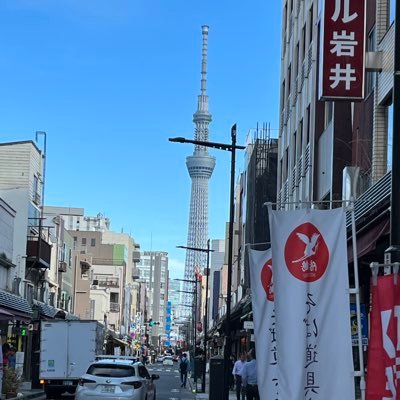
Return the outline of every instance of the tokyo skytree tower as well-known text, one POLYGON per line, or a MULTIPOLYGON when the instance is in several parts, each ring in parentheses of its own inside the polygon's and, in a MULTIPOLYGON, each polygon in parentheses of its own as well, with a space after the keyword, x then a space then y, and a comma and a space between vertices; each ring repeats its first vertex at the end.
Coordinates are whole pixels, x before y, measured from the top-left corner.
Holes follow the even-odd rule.
MULTIPOLYGON (((208 237, 208 184, 215 166, 215 158, 209 155, 207 147, 196 145, 195 146, 193 155, 187 157, 186 162, 189 174, 192 180, 188 232, 187 247, 206 249, 208 237)), ((208 126, 212 119, 208 109, 208 97, 206 93, 207 75, 208 26, 202 26, 202 55, 201 78, 201 91, 198 97, 198 103, 197 110, 192 117, 195 124, 195 140, 204 141, 208 141, 209 133, 208 126)), ((185 280, 194 281, 196 271, 203 273, 206 264, 207 253, 198 251, 187 250, 186 254, 185 269, 185 280)), ((183 299, 185 305, 192 305, 194 300, 192 295, 186 293, 183 299)), ((189 282, 184 282, 184 291, 192 292, 195 288, 193 284, 189 282)), ((199 309, 200 297, 198 294, 197 310, 199 309)), ((188 307, 185 311, 186 314, 192 313, 188 307)))

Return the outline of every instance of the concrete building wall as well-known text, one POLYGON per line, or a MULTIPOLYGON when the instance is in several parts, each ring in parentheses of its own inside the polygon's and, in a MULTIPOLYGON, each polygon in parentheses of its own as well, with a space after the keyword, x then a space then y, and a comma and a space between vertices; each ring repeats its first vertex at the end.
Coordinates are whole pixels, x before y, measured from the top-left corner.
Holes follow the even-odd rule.
POLYGON ((14 267, 12 267, 13 252, 14 226, 14 222, 16 214, 15 210, 10 207, 5 201, 0 198, 0 289, 10 289, 11 277, 12 276, 14 267), (1 264, 3 260, 4 265, 1 264))
POLYGON ((109 309, 109 296, 104 289, 92 289, 90 295, 90 299, 92 302, 92 315, 93 319, 103 323, 104 322, 104 318, 107 313, 109 309))
POLYGON ((17 189, 0 189, 0 197, 10 205, 16 212, 14 221, 13 244, 13 262, 16 266, 15 270, 9 275, 7 285, 10 289, 12 286, 12 281, 16 278, 20 279, 20 283, 18 289, 19 294, 25 297, 25 287, 21 280, 25 279, 25 263, 28 228, 28 217, 36 212, 38 216, 39 211, 34 205, 30 203, 29 188, 19 188, 17 189), (28 213, 30 209, 32 213, 28 213))
POLYGON ((40 204, 42 191, 42 153, 31 140, 24 142, 4 143, 0 144, 0 189, 7 189, 23 187, 29 189, 30 198, 38 204, 40 204))

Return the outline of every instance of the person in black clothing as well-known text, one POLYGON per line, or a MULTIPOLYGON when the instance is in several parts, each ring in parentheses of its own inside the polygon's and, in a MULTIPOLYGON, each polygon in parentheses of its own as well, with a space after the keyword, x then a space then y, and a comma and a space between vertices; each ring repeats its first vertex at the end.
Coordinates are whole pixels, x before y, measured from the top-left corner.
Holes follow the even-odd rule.
POLYGON ((181 381, 181 387, 186 387, 188 369, 189 365, 189 360, 188 362, 186 353, 183 353, 182 356, 179 366, 181 381))

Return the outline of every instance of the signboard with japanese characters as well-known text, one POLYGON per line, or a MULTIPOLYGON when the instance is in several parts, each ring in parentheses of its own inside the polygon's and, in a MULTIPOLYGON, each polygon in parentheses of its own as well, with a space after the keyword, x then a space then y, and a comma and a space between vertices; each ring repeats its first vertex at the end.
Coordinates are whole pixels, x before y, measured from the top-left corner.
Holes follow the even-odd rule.
POLYGON ((274 306, 275 314, 276 348, 278 364, 279 400, 303 399, 308 400, 335 400, 339 399, 354 400, 355 396, 350 319, 345 209, 340 208, 332 210, 314 210, 306 209, 290 211, 281 211, 269 210, 271 236, 274 306))
MULTIPOLYGON (((253 328, 257 354, 257 379, 259 388, 260 400, 279 400, 278 369, 276 321, 275 315, 272 270, 272 258, 271 249, 264 251, 259 251, 250 249, 249 251, 253 317, 254 317, 253 328)), ((249 323, 251 321, 244 321, 249 323)))
POLYGON ((354 100, 361 100, 364 96, 365 52, 365 0, 324 0, 324 4, 320 62, 320 98, 323 100, 333 100, 337 99, 354 100))
POLYGON ((368 350, 368 368, 366 390, 366 400, 374 400, 398 399, 400 379, 399 373, 400 355, 400 331, 399 327, 400 301, 400 280, 397 275, 392 274, 384 276, 378 276, 376 282, 372 281, 372 308, 370 316, 370 342, 368 350))

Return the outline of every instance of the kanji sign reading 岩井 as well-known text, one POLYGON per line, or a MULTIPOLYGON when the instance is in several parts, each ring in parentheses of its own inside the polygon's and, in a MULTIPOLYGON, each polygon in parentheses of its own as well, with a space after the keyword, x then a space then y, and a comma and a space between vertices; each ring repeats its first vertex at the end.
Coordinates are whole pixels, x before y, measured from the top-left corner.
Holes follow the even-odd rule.
POLYGON ((364 98, 365 24, 365 0, 325 0, 323 19, 323 32, 321 62, 320 98, 325 99, 351 99, 355 100, 364 98))

